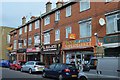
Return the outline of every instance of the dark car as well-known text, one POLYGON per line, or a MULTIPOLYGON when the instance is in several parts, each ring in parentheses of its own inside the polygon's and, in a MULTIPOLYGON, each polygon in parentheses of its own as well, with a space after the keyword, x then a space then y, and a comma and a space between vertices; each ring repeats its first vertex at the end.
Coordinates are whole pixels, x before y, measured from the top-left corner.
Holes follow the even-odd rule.
POLYGON ((78 70, 74 65, 70 64, 57 63, 53 63, 55 64, 51 64, 47 69, 46 67, 43 71, 43 75, 41 76, 46 77, 56 78, 60 80, 66 79, 70 78, 68 79, 75 78, 77 79, 78 73, 79 71, 78 70))
POLYGON ((11 61, 2 59, 1 61, 0 59, 0 66, 3 67, 9 67, 10 66, 10 62, 11 61))
POLYGON ((13 61, 13 63, 10 63, 10 69, 19 70, 20 70, 22 65, 26 63, 26 61, 13 61))

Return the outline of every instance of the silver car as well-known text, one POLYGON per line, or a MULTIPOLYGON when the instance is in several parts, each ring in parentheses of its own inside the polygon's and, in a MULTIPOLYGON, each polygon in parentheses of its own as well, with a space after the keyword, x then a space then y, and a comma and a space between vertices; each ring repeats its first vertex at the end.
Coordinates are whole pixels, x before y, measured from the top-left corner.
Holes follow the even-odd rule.
POLYGON ((42 72, 45 67, 45 64, 43 62, 35 61, 30 61, 26 62, 23 66, 22 65, 21 72, 23 71, 26 71, 30 73, 31 74, 33 72, 37 72, 41 71, 42 72))

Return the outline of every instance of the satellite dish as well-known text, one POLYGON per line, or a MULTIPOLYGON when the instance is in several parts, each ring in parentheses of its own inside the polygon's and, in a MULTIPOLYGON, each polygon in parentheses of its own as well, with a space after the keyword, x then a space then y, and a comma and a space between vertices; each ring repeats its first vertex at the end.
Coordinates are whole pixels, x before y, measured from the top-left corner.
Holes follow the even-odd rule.
POLYGON ((99 19, 99 23, 101 26, 105 25, 105 20, 102 18, 99 19))

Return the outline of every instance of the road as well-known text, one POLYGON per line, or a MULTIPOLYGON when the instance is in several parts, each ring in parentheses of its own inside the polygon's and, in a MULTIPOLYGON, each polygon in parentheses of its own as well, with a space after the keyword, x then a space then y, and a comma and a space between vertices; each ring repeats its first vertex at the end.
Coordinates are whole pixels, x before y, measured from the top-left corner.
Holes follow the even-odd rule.
POLYGON ((55 79, 44 78, 42 77, 42 73, 37 73, 31 74, 24 72, 17 71, 13 70, 11 70, 8 68, 1 68, 0 66, 0 79, 2 76, 2 80, 53 80, 55 79))

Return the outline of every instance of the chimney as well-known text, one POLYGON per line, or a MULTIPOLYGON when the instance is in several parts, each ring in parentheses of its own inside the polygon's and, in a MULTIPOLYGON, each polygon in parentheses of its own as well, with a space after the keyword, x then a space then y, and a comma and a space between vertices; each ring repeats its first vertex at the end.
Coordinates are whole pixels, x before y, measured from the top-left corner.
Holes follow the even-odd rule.
POLYGON ((63 0, 58 0, 56 4, 56 7, 59 8, 62 6, 63 6, 63 0))
POLYGON ((31 19, 32 20, 36 18, 35 16, 32 16, 31 19))
POLYGON ((26 23, 26 18, 27 17, 23 16, 22 21, 22 25, 26 23))
POLYGON ((51 5, 52 3, 50 1, 46 3, 46 12, 52 11, 51 10, 51 5))

